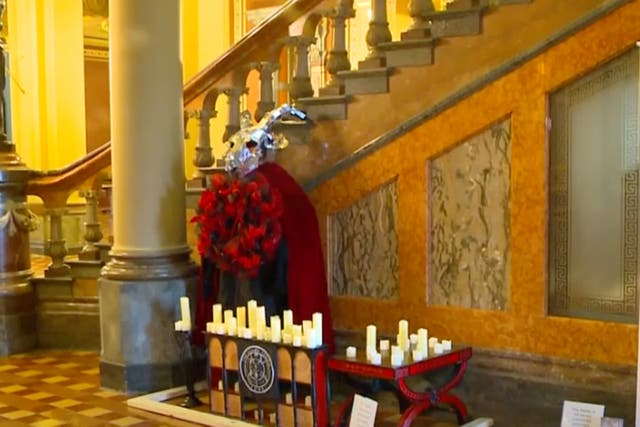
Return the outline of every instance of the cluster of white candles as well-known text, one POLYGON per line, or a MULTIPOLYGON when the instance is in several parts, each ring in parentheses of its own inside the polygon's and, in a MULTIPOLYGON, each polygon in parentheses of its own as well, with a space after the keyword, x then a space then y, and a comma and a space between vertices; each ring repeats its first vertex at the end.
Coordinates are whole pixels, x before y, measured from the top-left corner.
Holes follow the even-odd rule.
MULTIPOLYGON (((442 340, 440 343, 436 337, 428 338, 428 330, 425 328, 421 328, 414 334, 408 334, 408 320, 400 320, 398 328, 398 333, 396 336, 396 345, 390 346, 389 340, 380 340, 378 346, 377 335, 377 329, 375 325, 368 325, 366 329, 366 345, 365 350, 367 362, 377 365, 381 364, 383 355, 389 355, 390 349, 390 362, 392 366, 399 366, 408 361, 405 361, 405 354, 410 354, 413 362, 421 361, 427 358, 430 352, 436 355, 442 354, 446 351, 451 351, 453 343, 449 340, 442 340)), ((347 358, 356 358, 357 352, 356 347, 349 346, 346 351, 347 358)))
MULTIPOLYGON (((293 324, 293 310, 284 310, 281 323, 280 316, 276 315, 270 317, 270 323, 267 327, 265 306, 258 306, 256 300, 250 300, 246 306, 239 306, 234 310, 223 310, 221 304, 213 304, 213 321, 206 324, 207 332, 222 335, 237 336, 241 338, 251 339, 288 344, 298 347, 316 348, 322 346, 322 313, 314 313, 311 320, 304 320, 301 325, 293 324)), ((181 296, 180 300, 181 312, 181 320, 175 321, 175 331, 190 331, 192 327, 189 299, 181 296)))
POLYGON ((267 325, 264 306, 258 306, 256 300, 250 300, 246 306, 239 306, 234 310, 223 310, 221 304, 213 304, 213 321, 206 324, 207 332, 223 335, 236 336, 241 338, 288 344, 298 347, 316 348, 322 346, 322 313, 314 313, 311 320, 304 320, 301 325, 293 324, 293 310, 285 310, 281 318, 277 315, 271 316, 267 325))

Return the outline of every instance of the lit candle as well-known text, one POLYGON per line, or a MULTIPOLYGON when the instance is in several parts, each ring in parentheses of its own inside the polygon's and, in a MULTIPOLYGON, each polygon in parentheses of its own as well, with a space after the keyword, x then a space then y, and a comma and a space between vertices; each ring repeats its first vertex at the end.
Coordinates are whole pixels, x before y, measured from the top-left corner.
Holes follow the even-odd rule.
POLYGON ((283 313, 283 330, 287 332, 288 333, 292 334, 291 327, 292 329, 293 321, 293 317, 292 310, 284 310, 283 313))
POLYGON ((246 326, 246 309, 244 306, 240 306, 236 308, 237 327, 240 328, 245 328, 246 326))
POLYGON ((398 344, 401 348, 403 351, 407 351, 409 349, 408 332, 408 321, 406 320, 401 320, 399 321, 398 338, 398 344))
POLYGON ((213 307, 213 323, 222 323, 222 305, 220 304, 214 304, 213 307))
POLYGON ((274 343, 279 343, 281 340, 281 323, 279 315, 275 315, 270 317, 271 337, 271 341, 274 343))
POLYGON ((285 344, 291 344, 293 339, 293 337, 291 333, 285 332, 283 329, 282 334, 282 342, 285 344))
POLYGON ((255 300, 250 300, 247 305, 248 321, 248 326, 251 331, 252 335, 255 336, 256 334, 256 319, 257 305, 257 301, 255 300))
POLYGON ((423 356, 421 352, 419 350, 415 349, 416 350, 412 350, 412 357, 414 362, 423 360, 423 356))
POLYGON ((304 400, 306 408, 307 407, 311 407, 312 405, 312 397, 311 395, 307 395, 306 397, 305 395, 305 400, 304 400))
POLYGON ((174 326, 176 331, 181 331, 185 330, 183 326, 183 321, 181 320, 179 320, 175 322, 174 326))
POLYGON ((433 348, 438 342, 438 341, 437 337, 432 337, 428 338, 428 344, 429 348, 433 348))
POLYGON ((183 329, 187 331, 191 330, 191 315, 189 301, 188 297, 180 297, 180 301, 182 320, 183 329))
POLYGON ((286 393, 285 396, 285 403, 289 405, 291 405, 293 404, 292 393, 286 393))
POLYGON ((316 346, 321 346, 323 342, 323 331, 322 327, 323 319, 322 313, 318 312, 317 312, 312 315, 313 327, 315 329, 316 333, 316 346))
POLYGON ((264 305, 256 308, 255 315, 255 330, 254 334, 258 340, 263 340, 265 332, 266 324, 266 314, 264 305))
POLYGON ((434 347, 434 352, 437 356, 438 355, 443 353, 443 347, 442 343, 436 343, 434 347))
POLYGON ((210 333, 213 333, 214 331, 214 323, 212 322, 207 322, 206 325, 206 331, 210 333))
POLYGON ((291 325, 292 334, 294 338, 297 336, 301 338, 302 336, 302 329, 301 325, 291 325))
POLYGON ((443 350, 446 351, 451 351, 452 347, 452 343, 451 340, 442 340, 443 350))
POLYGON ((300 347, 302 344, 302 337, 299 335, 295 335, 293 338, 293 346, 296 347, 300 347))
POLYGON ((366 356, 367 360, 371 360, 371 355, 377 351, 376 346, 377 339, 376 336, 376 325, 368 325, 366 328, 366 356))
POLYGON ((382 360, 381 354, 377 352, 375 352, 371 354, 370 358, 370 362, 375 365, 380 365, 382 360))
POLYGON ((312 332, 313 324, 311 320, 303 320, 302 325, 302 329, 303 345, 306 347, 311 347, 313 346, 312 335, 311 330, 312 332))
POLYGON ((227 334, 231 336, 235 336, 237 333, 237 322, 235 318, 233 316, 230 320, 229 324, 227 326, 227 334))
POLYGON ((224 322, 227 327, 229 326, 231 320, 234 316, 234 314, 233 310, 225 310, 224 313, 224 322))
POLYGON ((417 349, 423 357, 427 357, 428 355, 428 330, 424 328, 420 328, 419 330, 418 328, 418 336, 417 349))
POLYGON ((401 354, 392 354, 391 359, 391 365, 395 367, 402 365, 403 361, 403 355, 401 354))
POLYGON ((355 346, 350 346, 346 348, 346 357, 351 359, 355 359, 357 354, 357 350, 355 346))
POLYGON ((218 390, 223 390, 223 380, 219 380, 218 383, 218 390))
POLYGON ((380 347, 380 351, 387 352, 388 352, 390 347, 390 343, 389 340, 380 340, 379 347, 380 347))

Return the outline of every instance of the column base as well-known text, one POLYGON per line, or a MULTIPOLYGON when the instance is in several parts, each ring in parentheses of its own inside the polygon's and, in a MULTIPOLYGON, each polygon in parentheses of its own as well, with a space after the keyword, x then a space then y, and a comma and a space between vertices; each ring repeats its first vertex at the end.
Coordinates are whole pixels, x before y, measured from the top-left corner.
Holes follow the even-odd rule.
POLYGON ((0 332, 0 356, 6 356, 12 354, 24 352, 35 348, 37 342, 35 304, 33 288, 29 282, 7 285, 0 284, 0 332))
POLYGON ((103 270, 99 283, 100 319, 102 348, 100 377, 102 386, 128 393, 144 393, 173 387, 184 384, 178 374, 181 362, 181 350, 175 337, 174 322, 181 318, 179 297, 188 296, 191 302, 191 317, 195 320, 196 292, 198 277, 197 267, 190 259, 187 253, 161 256, 135 257, 113 254, 114 258, 103 270))

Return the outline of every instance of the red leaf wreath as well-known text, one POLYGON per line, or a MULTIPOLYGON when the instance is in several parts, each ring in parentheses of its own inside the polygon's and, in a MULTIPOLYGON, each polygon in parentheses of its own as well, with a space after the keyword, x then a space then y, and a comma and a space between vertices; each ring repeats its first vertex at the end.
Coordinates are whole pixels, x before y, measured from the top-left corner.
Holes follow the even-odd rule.
POLYGON ((201 256, 210 259, 223 271, 254 277, 258 274, 260 266, 265 262, 272 259, 282 236, 280 220, 283 210, 282 197, 279 191, 271 188, 264 176, 257 172, 248 177, 235 179, 223 174, 212 175, 212 187, 202 193, 198 206, 198 214, 190 221, 199 225, 198 250, 201 256))

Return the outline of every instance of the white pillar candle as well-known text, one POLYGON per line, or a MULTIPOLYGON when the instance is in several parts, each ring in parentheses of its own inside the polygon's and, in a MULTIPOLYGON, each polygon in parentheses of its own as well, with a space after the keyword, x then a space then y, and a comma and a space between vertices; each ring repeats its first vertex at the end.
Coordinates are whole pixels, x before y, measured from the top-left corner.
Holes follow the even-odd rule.
POLYGON ((285 396, 285 403, 289 405, 292 405, 293 403, 292 397, 292 393, 286 393, 285 396))
POLYGON ((256 334, 256 319, 257 305, 257 301, 255 300, 250 300, 247 305, 248 323, 248 327, 251 331, 252 335, 255 336, 256 334))
POLYGON ((288 333, 293 334, 291 330, 293 323, 293 315, 292 310, 284 310, 283 313, 283 330, 287 332, 288 333))
POLYGON ((418 334, 417 349, 422 355, 425 359, 428 355, 428 330, 424 328, 420 328, 419 330, 418 328, 418 334))
POLYGON ((403 354, 403 349, 402 351, 401 347, 396 345, 397 346, 391 346, 391 353, 392 355, 397 354, 403 354))
POLYGON ((297 337, 302 337, 302 329, 301 325, 297 325, 293 324, 295 325, 291 325, 291 328, 293 337, 299 336, 297 337))
POLYGON ((351 359, 355 359, 357 355, 357 350, 355 346, 350 346, 346 348, 346 357, 351 359))
POLYGON ((175 322, 174 327, 176 331, 181 331, 185 330, 183 326, 183 321, 181 320, 179 320, 175 322))
POLYGON ((223 323, 216 323, 217 324, 214 324, 216 334, 223 335, 226 333, 225 324, 223 323))
POLYGON ((433 348, 438 342, 438 341, 437 337, 432 337, 428 338, 428 344, 429 348, 433 348))
POLYGON ((390 347, 390 343, 389 340, 380 340, 379 347, 381 352, 382 351, 389 351, 390 347))
POLYGON ((370 362, 375 365, 380 365, 382 360, 382 358, 381 354, 377 352, 373 352, 370 356, 370 362))
POLYGON ((423 355, 419 350, 415 349, 413 350, 412 351, 412 358, 414 362, 423 360, 423 355))
POLYGON ((233 310, 225 310, 224 313, 224 322, 227 327, 228 327, 232 318, 234 318, 234 314, 233 310))
POLYGON ((264 305, 256 308, 255 333, 256 339, 260 340, 264 339, 266 324, 266 314, 264 305))
POLYGON ((253 336, 252 332, 250 328, 244 328, 244 338, 247 339, 252 339, 253 337, 253 336))
POLYGON ((292 342, 294 347, 300 347, 302 344, 302 337, 299 335, 295 335, 292 342))
POLYGON ((306 397, 305 395, 305 400, 304 400, 306 408, 307 407, 311 407, 312 405, 312 397, 311 395, 307 395, 306 397))
POLYGON ((240 306, 236 308, 237 327, 240 328, 245 328, 246 326, 246 309, 244 306, 240 306))
POLYGON ((400 320, 398 326, 398 345, 405 351, 409 350, 408 326, 408 320, 400 320))
POLYGON ((206 325, 206 331, 210 333, 213 333, 214 331, 214 323, 212 322, 207 322, 206 325))
POLYGON ((218 383, 218 390, 222 391, 223 389, 223 380, 219 380, 218 383))
POLYGON ((450 340, 442 340, 443 350, 446 351, 451 351, 452 347, 452 341, 450 340))
POLYGON ((285 332, 283 329, 282 336, 282 342, 285 344, 291 344, 293 339, 293 337, 291 333, 285 332))
POLYGON ((368 325, 366 328, 366 345, 365 352, 367 360, 370 361, 371 355, 377 351, 376 346, 377 339, 376 336, 376 331, 377 329, 375 325, 368 325))
POLYGON ((229 324, 227 326, 227 334, 231 336, 235 336, 237 333, 237 322, 236 318, 232 317, 230 320, 229 324))
POLYGON ((188 297, 180 297, 180 301, 182 321, 183 326, 185 330, 191 330, 191 317, 190 306, 188 297))
POLYGON ((220 304, 214 304, 212 308, 213 310, 213 323, 221 323, 222 321, 222 305, 220 304))
POLYGON ((275 343, 279 343, 281 340, 281 326, 280 317, 276 315, 270 317, 271 338, 271 342, 275 343))
POLYGON ((392 354, 391 359, 391 365, 395 367, 402 365, 403 361, 403 357, 402 354, 392 354))
POLYGON ((418 335, 416 334, 410 334, 410 336, 409 337, 411 346, 416 346, 418 341, 418 335))
POLYGON ((304 346, 309 348, 313 346, 312 336, 312 332, 313 324, 311 320, 303 320, 302 325, 302 342, 304 346))
POLYGON ((316 333, 316 346, 321 346, 323 342, 323 331, 322 327, 323 321, 322 313, 317 312, 312 315, 313 327, 315 329, 316 333))
POLYGON ((437 356, 438 355, 443 353, 443 347, 442 343, 436 343, 434 347, 434 352, 437 356))
POLYGON ((239 382, 236 382, 234 385, 234 392, 236 393, 240 393, 240 387, 239 382))

